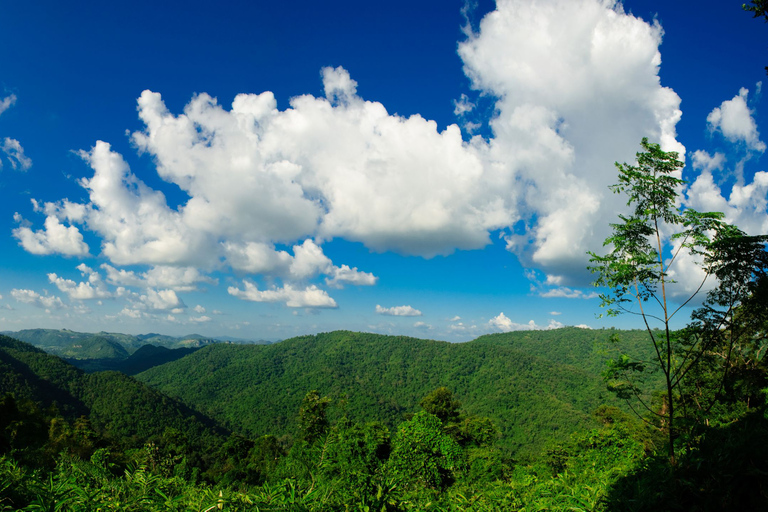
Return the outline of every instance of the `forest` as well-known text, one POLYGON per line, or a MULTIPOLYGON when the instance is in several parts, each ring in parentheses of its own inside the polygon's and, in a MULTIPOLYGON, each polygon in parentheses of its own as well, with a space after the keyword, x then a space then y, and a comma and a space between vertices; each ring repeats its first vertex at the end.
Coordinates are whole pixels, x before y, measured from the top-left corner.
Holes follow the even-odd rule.
MULTIPOLYGON (((8 337, 0 337, 0 452, 0 507, 6 510, 757 510, 766 504, 768 430, 765 418, 765 371, 740 364, 707 427, 679 430, 679 455, 673 472, 669 471, 663 426, 639 418, 601 382, 600 368, 619 357, 625 344, 639 361, 651 355, 640 350, 643 331, 564 329, 488 335, 464 344, 341 331, 292 339, 266 346, 215 344, 132 377, 111 370, 87 373, 28 344, 8 337)), ((660 401, 663 384, 657 375, 648 378, 647 397, 660 401)))

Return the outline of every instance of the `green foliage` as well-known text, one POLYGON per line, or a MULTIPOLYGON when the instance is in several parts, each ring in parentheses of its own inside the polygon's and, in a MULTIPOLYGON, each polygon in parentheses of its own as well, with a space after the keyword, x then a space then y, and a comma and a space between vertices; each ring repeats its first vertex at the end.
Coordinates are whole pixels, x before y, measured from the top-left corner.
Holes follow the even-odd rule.
POLYGON ((394 437, 392 451, 387 467, 406 487, 419 488, 426 487, 440 490, 451 484, 464 466, 461 447, 454 439, 443 431, 443 425, 439 418, 422 410, 410 420, 402 424, 394 437))
POLYGON ((669 328, 673 318, 682 307, 694 298, 705 282, 674 310, 667 287, 673 281, 670 276, 682 250, 704 259, 701 268, 706 279, 712 275, 726 275, 733 262, 722 259, 734 254, 732 241, 740 232, 724 223, 722 213, 701 213, 689 208, 683 209, 678 200, 679 189, 684 182, 673 174, 684 166, 675 152, 663 152, 659 145, 650 143, 645 137, 640 144, 644 151, 637 153, 637 165, 616 163, 619 173, 619 183, 611 187, 612 191, 627 195, 627 205, 633 208, 631 216, 619 215, 621 223, 611 224, 614 233, 603 244, 612 248, 604 257, 591 252, 591 271, 597 274, 596 285, 608 288, 607 292, 601 294, 602 306, 608 308, 608 314, 634 313, 640 315, 646 325, 649 341, 655 352, 652 365, 664 374, 665 394, 660 407, 653 407, 643 399, 641 388, 634 383, 634 376, 646 369, 647 363, 623 356, 614 361, 606 374, 610 387, 626 400, 634 395, 668 433, 668 451, 670 462, 675 463, 676 418, 677 395, 683 378, 695 367, 710 348, 714 334, 702 336, 678 336, 669 328), (662 329, 657 331, 650 326, 654 322, 662 329))
MULTIPOLYGON (((607 392, 598 374, 612 349, 608 340, 612 332, 568 328, 550 331, 509 333, 484 337, 472 342, 456 344, 428 340, 341 331, 301 337, 266 346, 250 346, 219 344, 204 348, 184 358, 143 372, 137 378, 199 410, 232 430, 255 438, 269 433, 278 437, 296 434, 295 415, 308 390, 316 389, 322 395, 346 398, 345 414, 359 422, 379 422, 393 432, 408 413, 416 413, 426 390, 447 387, 460 397, 467 414, 490 418, 499 430, 501 446, 518 456, 533 455, 552 437, 564 440, 574 431, 587 430, 596 426, 590 412, 606 400, 619 404, 607 392)), ((328 420, 332 422, 342 415, 340 411, 328 410, 328 420)), ((650 346, 636 350, 637 355, 648 357, 650 346)), ((638 332, 627 332, 627 338, 638 339, 638 332)))
POLYGON ((326 410, 330 402, 328 397, 321 398, 317 390, 311 390, 304 398, 299 413, 299 424, 300 438, 310 444, 321 437, 326 432, 329 423, 326 414, 326 410))
MULTIPOLYGON (((657 459, 646 457, 654 448, 654 435, 616 406, 602 406, 595 411, 595 422, 603 427, 570 435, 564 442, 549 436, 549 449, 539 458, 524 464, 513 462, 495 445, 499 435, 491 419, 467 413, 449 389, 443 387, 426 394, 424 408, 444 413, 445 422, 423 409, 401 424, 391 439, 387 428, 379 423, 354 421, 342 403, 309 391, 293 415, 311 436, 301 435, 286 453, 286 440, 267 435, 254 439, 235 434, 208 448, 207 461, 200 455, 207 452, 190 436, 190 431, 170 426, 146 439, 141 428, 133 429, 133 450, 112 445, 98 422, 88 417, 66 420, 53 408, 41 409, 32 401, 18 401, 9 396, 0 400, 0 419, 7 455, 0 454, 0 510, 191 510, 212 512, 216 510, 397 511, 413 510, 460 511, 533 510, 672 510, 685 499, 676 495, 647 495, 634 492, 662 479, 662 487, 694 501, 697 488, 708 488, 707 474, 720 479, 706 498, 691 502, 700 506, 715 503, 742 510, 766 508, 760 490, 765 477, 768 442, 764 416, 745 415, 740 422, 706 432, 701 442, 680 457, 679 480, 667 482, 668 473, 658 471, 657 459), (39 454, 49 454, 53 463, 46 466, 39 454)), ((103 386, 108 386, 113 374, 86 376, 103 386)), ((108 387, 104 389, 126 407, 118 391, 108 387)), ((115 383, 129 387, 131 379, 122 375, 115 383)), ((89 390, 87 382, 71 386, 89 390)), ((151 409, 142 414, 160 414, 151 409)))
POLYGON ((422 399, 419 404, 426 412, 435 416, 444 424, 457 422, 459 418, 459 410, 461 405, 459 401, 455 399, 451 391, 444 387, 439 387, 422 399))

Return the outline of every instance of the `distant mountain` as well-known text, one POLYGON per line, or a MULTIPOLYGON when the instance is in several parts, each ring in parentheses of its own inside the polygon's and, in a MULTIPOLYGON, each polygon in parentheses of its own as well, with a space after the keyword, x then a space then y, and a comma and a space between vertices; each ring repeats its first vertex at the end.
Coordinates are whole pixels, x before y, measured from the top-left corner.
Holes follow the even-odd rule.
POLYGON ((378 420, 393 428, 401 422, 406 414, 417 412, 420 398, 436 387, 445 386, 453 391, 468 413, 491 417, 501 429, 503 444, 518 454, 538 452, 545 443, 568 438, 572 432, 594 427, 592 411, 603 403, 619 404, 605 388, 599 373, 613 348, 609 340, 613 332, 567 328, 550 331, 514 333, 458 344, 429 340, 342 331, 295 338, 264 346, 217 344, 203 348, 183 358, 151 369, 137 375, 140 380, 192 406, 232 429, 253 436, 268 434, 282 435, 294 432, 296 412, 305 394, 313 389, 346 402, 346 413, 356 420, 378 420))
POLYGON ((111 437, 126 440, 132 439, 143 440, 163 434, 167 428, 172 428, 194 439, 220 437, 215 433, 213 421, 175 400, 119 372, 103 372, 88 374, 67 363, 58 357, 46 353, 24 342, 0 335, 0 396, 11 392, 17 400, 30 399, 45 408, 55 404, 65 417, 76 418, 85 414, 101 430, 111 437))
POLYGON ((265 340, 261 339, 257 340, 231 337, 222 337, 221 336, 212 338, 217 341, 234 343, 239 344, 247 344, 266 345, 276 343, 280 340, 274 341, 265 340))
POLYGON ((179 359, 199 349, 199 347, 192 347, 171 349, 161 346, 146 344, 125 359, 66 359, 70 363, 86 372, 107 371, 117 371, 132 376, 156 366, 179 359))
POLYGON ((97 333, 87 333, 77 332, 66 329, 28 329, 19 331, 7 331, 2 334, 31 344, 49 353, 72 359, 124 359, 143 346, 149 344, 172 349, 181 348, 200 347, 216 343, 215 339, 196 334, 179 337, 174 337, 153 333, 135 336, 126 334, 101 332, 97 333))

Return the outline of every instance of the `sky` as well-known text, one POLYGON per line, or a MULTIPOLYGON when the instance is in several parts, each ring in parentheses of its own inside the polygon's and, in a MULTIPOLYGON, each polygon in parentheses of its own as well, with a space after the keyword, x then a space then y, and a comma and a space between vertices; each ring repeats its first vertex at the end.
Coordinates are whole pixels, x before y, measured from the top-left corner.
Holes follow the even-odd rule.
MULTIPOLYGON (((760 91, 768 63, 768 25, 741 10, 741 1, 554 0, 331 2, 60 2, 31 0, 24 2, 0 1, 0 281, 0 331, 41 327, 93 332, 188 334, 271 340, 341 329, 465 342, 485 333, 570 326, 640 328, 637 317, 602 318, 586 251, 599 251, 625 201, 607 189, 617 180, 614 162, 632 162, 644 136, 684 158, 682 204, 703 211, 721 211, 748 234, 768 233, 768 174, 764 170, 766 108, 760 91)), ((677 297, 698 286, 696 268, 684 259, 676 270, 677 297)))

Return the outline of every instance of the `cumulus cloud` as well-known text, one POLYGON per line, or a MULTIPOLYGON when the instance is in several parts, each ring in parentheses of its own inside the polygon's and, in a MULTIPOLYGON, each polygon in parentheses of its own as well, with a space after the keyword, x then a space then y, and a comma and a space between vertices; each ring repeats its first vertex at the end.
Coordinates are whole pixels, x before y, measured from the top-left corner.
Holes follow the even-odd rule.
POLYGON ((148 289, 145 294, 141 295, 139 300, 143 305, 152 310, 164 311, 169 309, 171 312, 180 313, 186 307, 181 299, 177 295, 174 290, 169 289, 161 290, 148 289))
MULTIPOLYGON (((12 230, 13 235, 27 252, 38 255, 47 255, 57 253, 70 256, 86 256, 89 252, 88 247, 83 240, 83 236, 76 226, 64 226, 56 216, 48 215, 45 221, 43 230, 34 231, 24 224, 12 230)), ((18 214, 15 219, 20 222, 24 222, 18 214)))
POLYGON ((42 295, 30 289, 11 289, 11 296, 18 302, 29 304, 48 310, 61 309, 65 309, 66 305, 62 302, 60 298, 52 295, 42 295))
POLYGON ((598 297, 600 295, 594 291, 587 293, 581 290, 568 288, 569 287, 559 287, 557 288, 553 288, 539 293, 539 296, 546 298, 560 298, 583 299, 590 299, 598 297))
POLYGON ((490 328, 504 332, 508 332, 526 330, 532 330, 555 329, 563 327, 563 324, 553 319, 550 320, 546 327, 542 327, 536 324, 534 320, 530 320, 527 324, 520 324, 514 322, 501 312, 499 315, 489 320, 488 325, 490 328))
POLYGON ((146 315, 141 311, 137 309, 127 307, 120 311, 119 315, 134 319, 139 319, 146 315))
POLYGON ((383 307, 379 305, 376 305, 375 312, 378 314, 392 316, 422 316, 422 312, 420 310, 416 309, 409 305, 396 306, 387 308, 383 307))
POLYGON ((725 213, 725 221, 736 225, 749 234, 754 235, 768 233, 768 172, 762 171, 756 172, 751 183, 741 185, 733 184, 729 194, 716 184, 712 174, 707 170, 703 170, 686 192, 686 205, 701 211, 716 211, 725 213))
POLYGON ((143 273, 118 269, 107 264, 100 265, 106 272, 108 281, 112 284, 146 288, 168 288, 178 292, 186 292, 196 290, 199 283, 205 283, 215 285, 218 281, 207 276, 194 267, 155 266, 143 273))
POLYGON ((692 155, 692 165, 695 171, 696 170, 708 173, 719 170, 722 170, 726 161, 726 157, 723 153, 717 152, 713 155, 712 155, 705 151, 701 150, 697 150, 692 155))
POLYGON ((18 140, 6 137, 3 142, 0 148, 5 154, 13 169, 16 170, 27 171, 32 165, 32 160, 24 155, 24 150, 18 140))
POLYGON ((733 99, 722 102, 720 106, 713 109, 707 117, 707 123, 710 130, 714 132, 719 132, 729 141, 733 143, 743 143, 749 150, 764 152, 766 148, 765 143, 761 141, 753 113, 748 106, 747 102, 749 90, 742 87, 739 92, 733 99))
POLYGON ((479 30, 458 47, 466 73, 477 90, 497 97, 497 116, 489 123, 494 135, 486 157, 520 185, 518 197, 521 213, 530 223, 524 235, 508 237, 508 248, 522 257, 524 262, 573 281, 587 282, 585 251, 599 246, 610 230, 605 221, 623 209, 622 200, 607 192, 606 185, 616 181, 614 161, 631 161, 643 135, 660 142, 664 150, 685 151, 676 140, 675 126, 680 117, 679 98, 671 89, 661 86, 658 74, 661 58, 658 50, 663 31, 657 23, 649 23, 624 12, 619 2, 592 0, 504 0, 480 22, 479 30))
POLYGON ((101 276, 85 265, 86 264, 82 264, 77 267, 81 274, 89 280, 77 283, 72 280, 60 277, 55 273, 48 273, 49 281, 56 286, 62 292, 66 293, 70 299, 79 300, 100 299, 113 297, 113 295, 106 287, 105 283, 101 280, 101 276))
POLYGON ((344 264, 340 267, 333 266, 332 275, 325 280, 327 285, 337 288, 341 288, 345 284, 350 284, 360 286, 372 286, 376 284, 379 278, 370 273, 359 271, 356 267, 352 268, 344 264))
POLYGON ((241 299, 256 302, 284 302, 286 306, 294 308, 334 308, 338 307, 336 302, 323 290, 314 285, 307 286, 306 288, 296 288, 287 282, 283 287, 275 287, 265 290, 259 290, 256 285, 248 281, 243 281, 244 289, 240 289, 236 287, 228 287, 229 294, 241 299))

